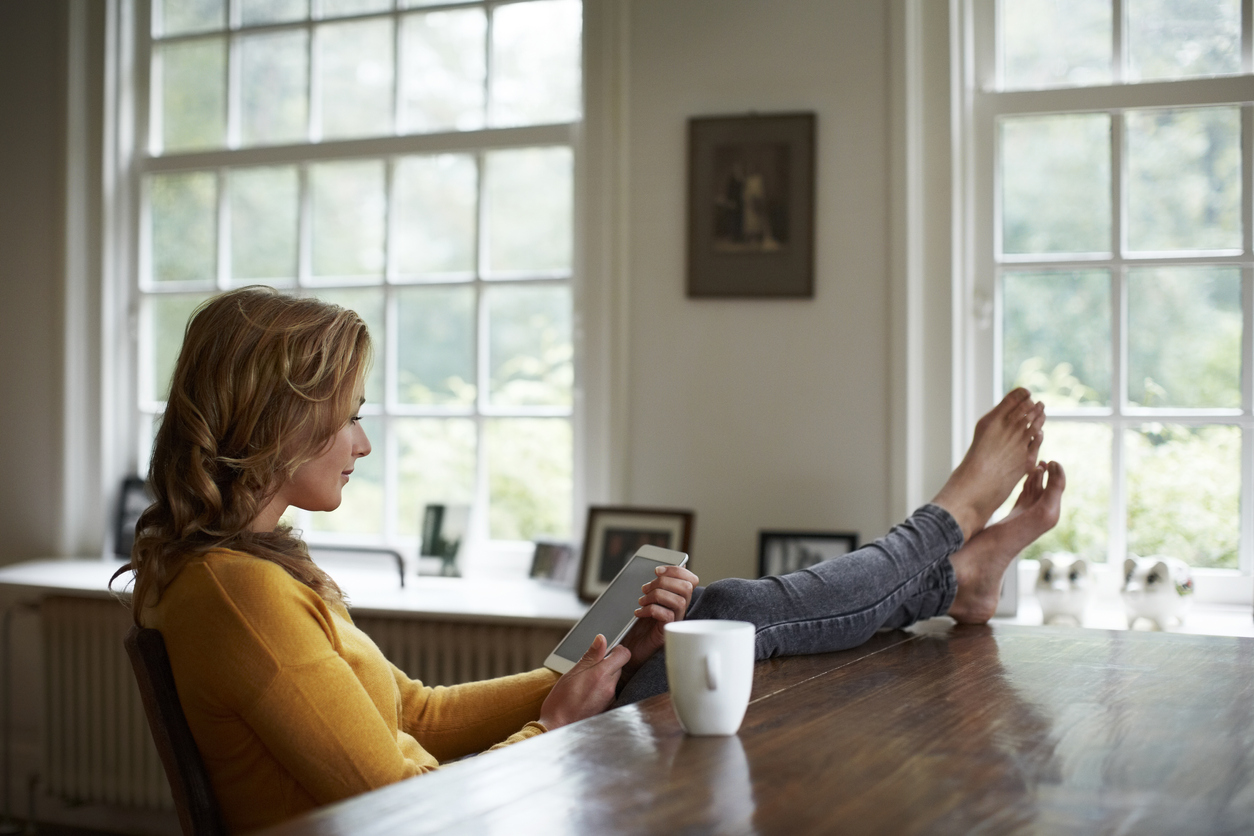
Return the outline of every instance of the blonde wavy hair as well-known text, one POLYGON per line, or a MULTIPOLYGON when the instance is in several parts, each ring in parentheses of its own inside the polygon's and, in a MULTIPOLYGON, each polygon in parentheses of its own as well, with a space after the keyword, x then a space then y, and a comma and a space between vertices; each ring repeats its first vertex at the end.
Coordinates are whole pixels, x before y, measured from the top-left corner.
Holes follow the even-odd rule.
POLYGON ((247 287, 216 296, 199 307, 189 321, 171 383, 166 409, 156 436, 147 481, 154 503, 139 517, 130 562, 113 576, 134 573, 131 607, 137 625, 143 607, 155 603, 189 559, 215 549, 230 548, 276 563, 331 604, 344 601, 340 588, 310 558, 305 544, 287 525, 268 532, 251 532, 249 527, 279 489, 301 465, 319 455, 358 409, 357 397, 372 357, 368 329, 357 313, 315 299, 287 296, 265 287, 247 287))

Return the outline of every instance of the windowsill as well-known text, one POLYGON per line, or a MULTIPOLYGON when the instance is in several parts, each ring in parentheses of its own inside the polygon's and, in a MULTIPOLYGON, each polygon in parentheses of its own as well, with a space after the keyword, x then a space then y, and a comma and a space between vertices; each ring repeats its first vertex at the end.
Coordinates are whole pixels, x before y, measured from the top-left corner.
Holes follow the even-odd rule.
MULTIPOLYGON (((1214 588, 1222 582, 1215 575, 1195 575, 1195 584, 1200 588, 1181 623, 1169 626, 1165 632, 1188 634, 1254 637, 1254 609, 1247 594, 1244 604, 1231 602, 1235 595, 1214 594, 1214 588)), ((1093 629, 1129 629, 1125 608, 1119 593, 1120 578, 1105 565, 1092 565, 1093 576, 1090 595, 1080 626, 1093 629)), ((996 623, 1042 625, 1042 610, 1033 590, 1040 566, 1036 560, 1019 561, 1019 592, 1017 613, 1013 616, 999 616, 994 619, 996 623)), ((1227 586, 1236 588, 1238 595, 1246 593, 1250 583, 1249 578, 1229 578, 1227 586)), ((1052 624, 1060 629, 1074 629, 1077 625, 1069 620, 1052 624)), ((1152 630, 1152 625, 1142 618, 1133 629, 1152 630)))

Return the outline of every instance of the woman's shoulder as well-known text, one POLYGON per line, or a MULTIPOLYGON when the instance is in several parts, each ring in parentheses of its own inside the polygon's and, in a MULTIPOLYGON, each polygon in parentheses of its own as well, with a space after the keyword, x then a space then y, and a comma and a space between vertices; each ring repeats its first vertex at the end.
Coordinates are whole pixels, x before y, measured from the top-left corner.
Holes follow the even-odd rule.
POLYGON ((219 548, 190 558, 166 591, 177 598, 227 598, 242 607, 273 606, 278 600, 295 598, 305 603, 305 599, 319 600, 317 594, 294 578, 279 564, 238 550, 219 548))

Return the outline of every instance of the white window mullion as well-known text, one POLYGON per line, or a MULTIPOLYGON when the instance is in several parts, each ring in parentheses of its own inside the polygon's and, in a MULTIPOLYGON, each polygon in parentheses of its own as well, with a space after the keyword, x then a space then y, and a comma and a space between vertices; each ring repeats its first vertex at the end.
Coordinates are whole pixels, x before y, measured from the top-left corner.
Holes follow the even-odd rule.
MULTIPOLYGON (((320 70, 320 57, 318 45, 320 27, 310 24, 307 41, 308 53, 308 76, 307 80, 308 100, 308 139, 310 143, 317 143, 321 141, 321 100, 319 80, 320 70)), ((312 0, 316 7, 318 0, 312 0)))
POLYGON ((1126 76, 1126 39, 1127 29, 1124 21, 1126 17, 1123 10, 1124 0, 1112 0, 1112 54, 1111 79, 1114 84, 1122 84, 1126 76))
POLYGON ((220 169, 216 172, 217 194, 216 219, 217 227, 216 269, 215 274, 216 286, 219 291, 224 290, 228 287, 231 274, 231 225, 228 169, 220 169))
POLYGON ((304 288, 309 286, 312 273, 312 204, 309 165, 298 165, 298 232, 297 230, 298 251, 296 284, 298 288, 304 288))
POLYGON ((1254 0, 1241 0, 1241 16, 1242 36, 1241 40, 1242 60, 1242 72, 1247 74, 1254 71, 1254 0))
POLYGON ((1121 264, 1113 264, 1111 268, 1111 308, 1112 312, 1111 333, 1112 352, 1111 431, 1111 473, 1109 507, 1107 560, 1110 566, 1120 566, 1126 553, 1127 535, 1126 528, 1127 520, 1126 469, 1124 436, 1128 423, 1125 413, 1127 355, 1125 338, 1127 322, 1127 289, 1125 267, 1121 264))
POLYGON ((485 283, 477 278, 475 282, 475 310, 476 314, 474 348, 475 354, 474 359, 476 374, 476 405, 475 412, 477 441, 476 504, 481 511, 476 527, 484 540, 490 539, 490 493, 488 485, 489 473, 489 446, 487 442, 487 427, 490 393, 490 352, 489 348, 490 332, 488 300, 485 283))
POLYGON ((384 531, 388 542, 399 541, 399 462, 400 446, 394 420, 397 411, 398 337, 399 306, 395 288, 388 284, 384 285, 384 334, 375 336, 375 362, 382 364, 384 389, 382 409, 385 427, 383 443, 380 450, 387 458, 384 477, 385 507, 384 531))
POLYGON ((227 82, 226 89, 227 105, 226 148, 235 149, 240 147, 242 134, 241 123, 241 91, 242 87, 241 70, 241 56, 242 48, 239 34, 232 33, 226 35, 227 45, 227 82))

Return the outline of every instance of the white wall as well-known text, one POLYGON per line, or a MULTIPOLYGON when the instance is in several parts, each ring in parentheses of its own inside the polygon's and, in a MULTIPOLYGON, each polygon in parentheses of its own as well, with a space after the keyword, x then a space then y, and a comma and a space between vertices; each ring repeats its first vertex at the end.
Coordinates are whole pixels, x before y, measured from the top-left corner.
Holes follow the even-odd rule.
POLYGON ((63 198, 66 17, 64 3, 44 2, 0 2, 0 458, 6 474, 0 481, 0 564, 56 552, 61 492, 63 285, 63 198))
POLYGON ((697 512, 693 565, 704 580, 755 574, 758 529, 855 530, 866 540, 882 534, 891 523, 889 496, 889 4, 871 0, 631 0, 627 32, 628 274, 628 426, 625 500, 638 504, 690 507, 697 512), (816 294, 812 300, 688 300, 684 296, 685 246, 686 120, 692 116, 751 112, 807 110, 817 113, 816 294))

